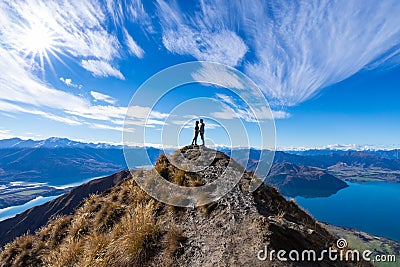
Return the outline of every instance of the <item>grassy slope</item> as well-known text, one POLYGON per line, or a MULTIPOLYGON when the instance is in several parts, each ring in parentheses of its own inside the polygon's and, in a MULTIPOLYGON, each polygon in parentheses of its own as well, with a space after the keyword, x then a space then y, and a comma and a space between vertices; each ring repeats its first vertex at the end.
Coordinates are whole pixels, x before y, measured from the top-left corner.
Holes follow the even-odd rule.
POLYGON ((389 239, 375 236, 356 230, 348 228, 340 227, 328 224, 323 224, 328 230, 338 236, 347 240, 349 246, 360 251, 367 250, 367 249, 373 251, 373 255, 397 255, 396 262, 389 263, 375 262, 376 266, 383 266, 387 267, 391 266, 395 267, 400 265, 400 243, 389 239))

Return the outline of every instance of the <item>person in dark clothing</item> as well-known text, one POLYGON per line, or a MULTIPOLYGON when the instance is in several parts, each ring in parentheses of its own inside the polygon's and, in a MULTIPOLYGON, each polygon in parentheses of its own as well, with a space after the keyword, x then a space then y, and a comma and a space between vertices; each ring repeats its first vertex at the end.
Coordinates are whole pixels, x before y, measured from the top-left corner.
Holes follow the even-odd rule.
POLYGON ((199 132, 199 121, 197 121, 196 120, 195 125, 194 137, 192 141, 192 145, 197 145, 197 140, 199 132))
POLYGON ((202 146, 206 145, 205 144, 204 138, 205 126, 205 122, 204 124, 203 119, 200 119, 200 129, 199 131, 202 142, 202 146))

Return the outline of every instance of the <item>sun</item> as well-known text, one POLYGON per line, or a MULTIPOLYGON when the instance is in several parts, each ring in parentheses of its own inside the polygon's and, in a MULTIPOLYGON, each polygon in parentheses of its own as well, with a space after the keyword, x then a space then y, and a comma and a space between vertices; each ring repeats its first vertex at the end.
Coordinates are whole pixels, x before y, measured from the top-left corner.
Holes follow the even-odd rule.
POLYGON ((29 54, 36 55, 36 54, 45 53, 49 49, 53 49, 54 42, 53 37, 49 29, 47 29, 43 27, 36 27, 34 28, 30 28, 26 29, 26 31, 23 42, 24 44, 24 49, 28 55, 29 54))
POLYGON ((18 43, 19 50, 25 58, 30 59, 31 65, 38 63, 44 77, 45 61, 53 72, 53 68, 50 57, 50 54, 59 60, 61 60, 57 54, 61 53, 60 49, 61 43, 57 36, 56 32, 49 27, 42 23, 36 23, 27 25, 26 25, 20 29, 19 39, 18 43))

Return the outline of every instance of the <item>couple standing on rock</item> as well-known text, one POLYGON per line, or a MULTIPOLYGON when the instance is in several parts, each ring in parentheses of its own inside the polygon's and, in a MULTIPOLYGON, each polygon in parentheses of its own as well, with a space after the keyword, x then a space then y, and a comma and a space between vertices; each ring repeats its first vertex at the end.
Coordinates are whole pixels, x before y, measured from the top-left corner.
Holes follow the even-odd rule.
POLYGON ((200 118, 200 128, 199 125, 199 121, 197 121, 195 122, 195 126, 194 137, 192 141, 192 145, 197 145, 197 141, 198 135, 200 132, 200 136, 202 141, 202 146, 204 146, 205 145, 204 140, 205 125, 202 118, 201 120, 200 118))

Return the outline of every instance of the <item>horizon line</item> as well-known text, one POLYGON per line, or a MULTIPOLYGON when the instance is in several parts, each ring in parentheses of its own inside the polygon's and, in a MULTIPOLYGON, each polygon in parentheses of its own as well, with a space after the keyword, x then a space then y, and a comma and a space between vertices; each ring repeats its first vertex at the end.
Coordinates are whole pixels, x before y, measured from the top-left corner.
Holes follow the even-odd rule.
MULTIPOLYGON (((400 149, 400 144, 357 144, 329 144, 325 145, 301 145, 297 146, 293 145, 289 146, 277 146, 275 151, 295 151, 297 152, 313 150, 325 150, 348 151, 372 151, 383 150, 387 151, 400 149)), ((17 136, 8 138, 0 139, 0 142, 14 139, 18 139, 22 141, 28 141, 41 142, 53 139, 66 139, 70 141, 83 144, 102 145, 112 146, 122 148, 125 146, 121 143, 116 142, 100 141, 92 141, 81 139, 71 139, 67 137, 51 137, 43 139, 29 138, 22 138, 17 136)), ((137 144, 125 147, 149 147, 161 149, 179 149, 180 147, 168 145, 148 143, 143 145, 137 144)), ((262 148, 251 146, 250 147, 240 146, 232 147, 228 145, 218 144, 212 147, 219 148, 224 148, 243 149, 247 148, 260 150, 262 148)))

